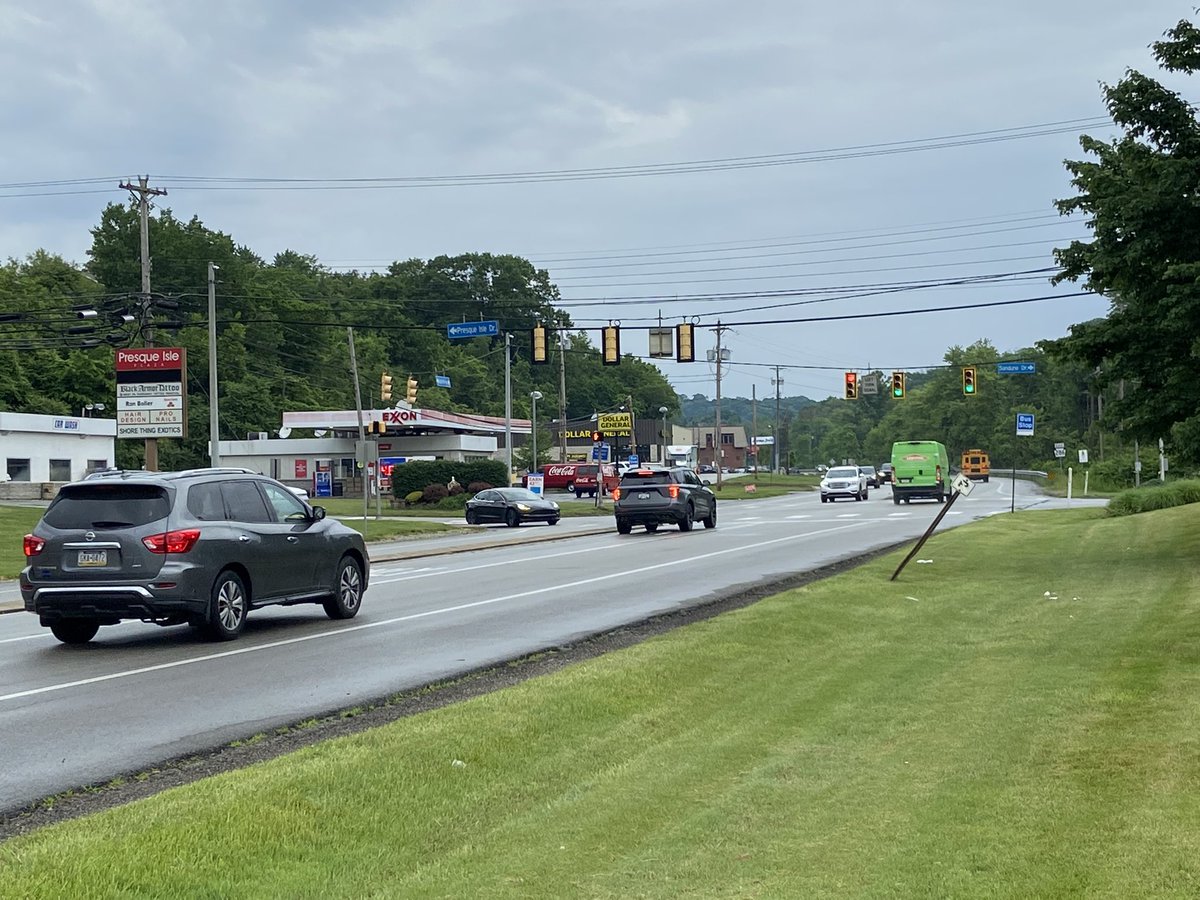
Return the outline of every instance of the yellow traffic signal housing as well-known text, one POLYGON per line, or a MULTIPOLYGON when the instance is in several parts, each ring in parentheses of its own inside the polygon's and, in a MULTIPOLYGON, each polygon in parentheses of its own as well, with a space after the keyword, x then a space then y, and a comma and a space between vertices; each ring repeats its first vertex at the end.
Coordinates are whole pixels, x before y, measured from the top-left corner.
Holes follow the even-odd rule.
POLYGON ((901 371, 894 371, 892 374, 892 395, 894 399, 903 399, 905 396, 905 373, 901 371))
POLYGON ((414 377, 410 376, 407 380, 406 400, 410 405, 415 403, 417 394, 418 381, 414 377))
POLYGON ((962 388, 965 395, 971 396, 975 395, 977 390, 976 377, 976 367, 972 366, 968 366, 962 368, 962 388))
POLYGON ((694 326, 690 323, 683 323, 676 326, 676 362, 695 362, 694 339, 694 326))
POLYGON ((531 330, 531 364, 548 364, 549 360, 547 345, 547 328, 540 323, 531 330))
POLYGON ((602 365, 618 365, 620 361, 620 345, 619 328, 615 326, 607 326, 602 329, 602 365))
POLYGON ((858 376, 856 372, 845 372, 845 386, 844 397, 848 400, 854 400, 858 399, 859 389, 858 380, 858 376))
POLYGON ((392 391, 393 377, 389 374, 385 372, 381 374, 380 383, 380 399, 386 402, 390 402, 393 396, 392 391))

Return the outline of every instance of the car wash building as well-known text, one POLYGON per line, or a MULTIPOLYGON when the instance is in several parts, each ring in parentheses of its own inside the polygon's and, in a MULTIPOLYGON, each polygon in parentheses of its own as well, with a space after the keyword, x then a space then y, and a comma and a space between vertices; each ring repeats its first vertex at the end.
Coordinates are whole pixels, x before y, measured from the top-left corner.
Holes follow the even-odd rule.
POLYGON ((116 423, 114 419, 0 412, 0 460, 4 467, 0 472, 0 498, 12 500, 33 499, 50 499, 60 484, 82 479, 88 472, 114 465, 116 445, 116 423))

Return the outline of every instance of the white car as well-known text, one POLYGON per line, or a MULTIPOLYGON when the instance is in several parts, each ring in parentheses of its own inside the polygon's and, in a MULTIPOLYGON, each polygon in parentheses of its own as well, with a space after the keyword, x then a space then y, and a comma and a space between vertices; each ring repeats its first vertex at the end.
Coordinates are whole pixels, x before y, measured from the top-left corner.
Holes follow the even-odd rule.
POLYGON ((829 469, 825 472, 820 483, 821 503, 831 502, 840 497, 852 498, 859 502, 868 498, 868 489, 867 476, 856 466, 837 466, 829 469))

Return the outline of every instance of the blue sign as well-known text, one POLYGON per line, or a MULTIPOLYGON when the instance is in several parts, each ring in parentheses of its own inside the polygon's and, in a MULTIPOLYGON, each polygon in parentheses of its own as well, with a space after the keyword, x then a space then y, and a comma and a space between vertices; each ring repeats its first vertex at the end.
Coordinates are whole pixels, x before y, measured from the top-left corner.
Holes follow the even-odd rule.
POLYGON ((1036 369, 1035 363, 1029 362, 998 362, 996 368, 997 374, 1030 374, 1035 373, 1036 369))
POLYGON ((320 497, 332 497, 332 473, 327 470, 319 470, 314 473, 315 496, 320 497))
POLYGON ((1033 436, 1035 424, 1035 417, 1033 413, 1017 413, 1016 420, 1016 432, 1017 436, 1033 436))
POLYGON ((449 376, 439 375, 435 375, 435 383, 436 387, 451 388, 451 380, 449 376))
POLYGON ((628 463, 630 467, 635 467, 639 465, 639 457, 636 455, 630 455, 628 458, 628 463))
POLYGON ((448 339, 469 338, 484 336, 495 336, 499 334, 498 321, 494 320, 486 320, 482 321, 467 322, 447 324, 448 339))

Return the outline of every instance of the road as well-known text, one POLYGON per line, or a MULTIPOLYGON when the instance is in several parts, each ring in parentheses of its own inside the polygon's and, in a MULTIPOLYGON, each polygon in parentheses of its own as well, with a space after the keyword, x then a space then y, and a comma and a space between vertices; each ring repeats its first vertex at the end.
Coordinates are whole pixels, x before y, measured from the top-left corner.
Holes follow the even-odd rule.
MULTIPOLYGON (((205 643, 186 627, 162 628, 137 622, 104 628, 89 646, 61 645, 27 613, 0 615, 0 732, 5 736, 4 765, 0 770, 0 811, 10 811, 48 795, 153 766, 162 761, 457 675, 690 605, 750 584, 790 575, 919 536, 943 507, 931 502, 895 506, 886 487, 861 502, 820 503, 816 492, 719 506, 718 528, 617 535, 610 520, 566 519, 558 526, 474 528, 455 537, 372 545, 372 582, 358 618, 334 623, 317 606, 255 611, 239 641, 226 644, 205 643)), ((943 529, 1010 510, 1011 482, 995 479, 957 500, 942 522, 943 529)), ((1019 481, 1016 507, 1065 506, 1019 481)), ((13 585, 0 587, 0 602, 13 599, 13 585)))

